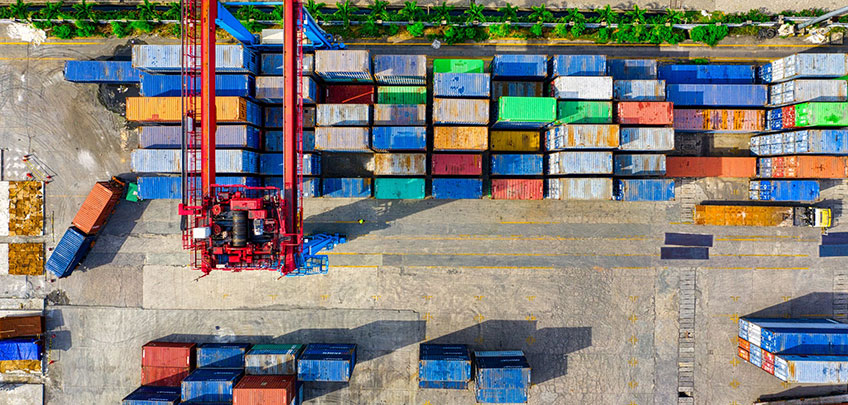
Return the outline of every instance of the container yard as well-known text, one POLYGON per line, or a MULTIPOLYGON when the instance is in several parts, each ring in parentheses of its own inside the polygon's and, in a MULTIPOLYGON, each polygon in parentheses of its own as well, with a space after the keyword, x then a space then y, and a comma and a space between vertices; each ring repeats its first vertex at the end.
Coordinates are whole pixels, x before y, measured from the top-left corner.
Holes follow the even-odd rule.
POLYGON ((77 404, 519 404, 740 404, 792 396, 800 387, 845 392, 848 345, 848 231, 843 219, 848 189, 848 59, 844 46, 622 47, 588 43, 542 45, 514 38, 516 44, 350 43, 334 50, 335 36, 305 37, 301 55, 292 62, 280 41, 284 30, 267 29, 249 46, 218 35, 212 66, 185 68, 203 52, 151 34, 142 41, 110 38, 60 42, 53 37, 37 46, 2 33, 0 66, 0 172, 0 382, 0 403, 77 404), (215 88, 214 108, 202 94, 215 88))

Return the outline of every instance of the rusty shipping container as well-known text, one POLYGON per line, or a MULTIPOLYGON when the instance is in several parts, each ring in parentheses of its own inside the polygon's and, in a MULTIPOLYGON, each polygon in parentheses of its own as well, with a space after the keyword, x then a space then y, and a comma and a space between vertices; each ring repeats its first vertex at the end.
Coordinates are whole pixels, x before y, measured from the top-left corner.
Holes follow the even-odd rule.
POLYGON ((433 98, 433 123, 437 125, 487 125, 489 122, 489 100, 485 99, 455 99, 433 98))
POLYGON ((426 104, 417 104, 413 105, 399 104, 378 104, 374 106, 373 126, 422 126, 426 125, 426 104))
POLYGON ((242 377, 233 389, 233 405, 290 405, 294 404, 296 392, 296 383, 294 375, 247 375, 242 377))
POLYGON ((123 186, 115 182, 97 182, 94 186, 78 211, 72 222, 73 226, 77 227, 81 231, 89 235, 95 235, 105 224, 109 216, 123 193, 123 186))
POLYGON ((543 196, 544 179, 491 179, 491 187, 492 199, 505 200, 541 200, 543 196))
POLYGON ((711 205, 696 205, 694 209, 694 224, 699 225, 730 226, 793 226, 793 207, 759 206, 733 206, 711 205))
POLYGON ((484 127, 435 127, 433 138, 433 150, 438 151, 483 151, 488 149, 488 128, 484 127))
POLYGON ((749 178, 754 177, 756 173, 756 158, 750 157, 667 157, 666 162, 666 177, 726 177, 749 178))
POLYGON ((794 156, 784 156, 759 158, 757 166, 757 176, 764 178, 798 178, 821 179, 842 179, 848 177, 848 157, 842 156, 820 156, 796 155, 794 156))
POLYGON ((29 336, 38 336, 42 334, 44 329, 43 326, 44 322, 42 316, 8 316, 0 319, 0 339, 5 339, 29 336))
MULTIPOLYGON (((180 122, 183 116, 181 112, 181 97, 127 97, 126 102, 126 117, 127 121, 151 122, 180 122)), ((257 104, 240 97, 216 97, 216 117, 218 122, 225 123, 249 123, 257 126, 261 126, 261 109, 257 104)))
POLYGON ((718 109, 676 109, 674 112, 674 129, 677 131, 700 132, 760 132, 766 130, 765 121, 766 114, 765 110, 718 109))
POLYGON ((380 176, 422 176, 426 175, 426 154, 422 153, 379 153, 374 155, 374 174, 380 176))
POLYGON ((318 127, 325 126, 367 126, 371 125, 371 110, 372 106, 368 104, 320 104, 316 106, 316 124, 318 127))
POLYGON ((673 124, 673 106, 672 102, 653 101, 635 101, 631 102, 619 102, 616 106, 616 116, 619 124, 638 125, 648 125, 661 126, 673 124))
POLYGON ((432 175, 451 175, 480 176, 482 173, 482 156, 479 154, 432 154, 432 175))
POLYGON ((490 146, 492 151, 523 152, 534 152, 539 150, 540 146, 540 132, 535 130, 527 131, 508 131, 494 130, 490 132, 490 146))
POLYGON ((547 180, 547 193, 546 197, 549 199, 568 200, 613 200, 613 194, 612 196, 613 183, 611 178, 551 178, 547 180))
POLYGON ((568 149, 616 149, 619 145, 619 125, 594 125, 582 124, 580 125, 561 125, 550 128, 545 133, 545 144, 546 150, 553 151, 568 149))
POLYGON ((192 343, 168 342, 154 342, 146 343, 142 348, 142 366, 184 368, 182 367, 194 368, 196 357, 196 344, 192 343))
POLYGON ((315 150, 320 151, 351 152, 370 152, 370 127, 319 127, 315 129, 315 150))

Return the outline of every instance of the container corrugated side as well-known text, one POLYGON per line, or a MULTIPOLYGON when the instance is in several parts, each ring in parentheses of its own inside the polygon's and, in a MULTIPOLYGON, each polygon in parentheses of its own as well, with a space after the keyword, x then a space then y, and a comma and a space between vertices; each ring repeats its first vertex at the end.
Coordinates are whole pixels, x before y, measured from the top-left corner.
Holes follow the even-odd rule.
POLYGON ((751 149, 754 154, 759 155, 772 155, 785 153, 804 154, 817 154, 848 155, 848 130, 842 129, 834 129, 832 130, 802 130, 783 133, 781 138, 779 147, 771 148, 773 135, 762 135, 751 138, 751 149))
MULTIPOLYGON (((267 103, 282 103, 284 96, 284 77, 280 76, 256 76, 255 92, 255 96, 257 100, 267 103)), ((318 99, 318 86, 314 79, 305 75, 302 79, 302 99, 304 104, 315 104, 318 99)))
POLYGON ((196 353, 196 366, 199 368, 207 367, 220 368, 239 368, 244 367, 244 357, 250 345, 246 343, 205 343, 198 345, 196 353))
POLYGON ((377 103, 382 104, 427 104, 427 86, 377 86, 377 103))
POLYGON ((435 127, 433 137, 433 151, 483 151, 488 149, 488 128, 484 127, 435 127))
POLYGON ((433 154, 431 157, 431 175, 453 175, 476 176, 482 175, 482 156, 479 154, 433 154))
POLYGON ((557 110, 555 124, 609 124, 613 123, 613 104, 609 101, 557 101, 557 110))
MULTIPOLYGON (((317 177, 303 177, 303 188, 302 190, 304 198, 320 197, 322 195, 321 178, 317 177)), ((265 176, 262 180, 262 185, 268 187, 275 187, 281 190, 285 189, 283 176, 265 176)))
POLYGON ((315 129, 315 149, 318 151, 336 151, 341 152, 370 151, 369 145, 370 136, 368 127, 319 127, 315 129))
POLYGON ((616 116, 618 124, 631 125, 654 125, 659 126, 670 125, 674 123, 673 112, 673 104, 670 102, 656 101, 634 101, 630 102, 620 102, 616 104, 616 116))
POLYGON ((324 178, 322 182, 322 197, 329 197, 354 198, 364 198, 371 197, 372 191, 372 180, 369 178, 324 178))
POLYGON ((571 100, 611 100, 613 97, 613 84, 612 77, 606 76, 591 77, 569 76, 562 76, 554 79, 550 85, 550 95, 558 99, 571 100))
POLYGON ((804 79, 775 84, 770 86, 770 105, 776 106, 777 105, 816 101, 817 102, 835 102, 848 100, 848 82, 841 80, 802 80, 804 79))
POLYGON ((565 149, 616 149, 619 145, 619 125, 561 125, 548 129, 545 133, 545 144, 546 150, 553 151, 565 149))
POLYGON ((698 106, 721 107, 764 107, 768 102, 768 86, 764 85, 722 84, 667 84, 666 89, 666 99, 676 106, 698 106))
POLYGON ((848 177, 848 163, 845 156, 822 156, 797 155, 793 156, 787 156, 758 158, 757 167, 757 177, 788 178, 831 179, 838 179, 848 177))
POLYGON ((376 99, 375 92, 375 87, 371 85, 355 84, 357 85, 337 84, 325 86, 323 92, 323 98, 322 102, 329 104, 374 104, 376 99))
POLYGON ((664 101, 666 97, 665 89, 666 85, 664 80, 614 80, 613 85, 613 89, 614 99, 625 101, 664 101))
MULTIPOLYGON (((256 127, 245 125, 217 125, 215 140, 217 148, 228 149, 243 148, 256 149, 260 149, 260 132, 256 127)), ((139 128, 139 147, 153 149, 175 149, 181 147, 183 136, 181 126, 145 126, 139 128)))
MULTIPOLYGON (((277 131, 274 130, 270 131, 264 131, 264 147, 266 152, 283 152, 284 142, 283 131, 277 131)), ((302 132, 302 144, 303 152, 315 152, 315 131, 313 130, 304 129, 302 132)))
POLYGON ((612 152, 604 151, 581 151, 577 152, 555 152, 548 155, 547 168, 546 173, 550 175, 591 174, 612 174, 613 170, 613 157, 612 152))
POLYGON ((97 83, 130 84, 139 83, 140 79, 140 71, 132 67, 132 63, 128 61, 92 61, 70 60, 65 62, 64 69, 64 80, 77 83, 97 83))
MULTIPOLYGON (((262 53, 261 60, 260 73, 263 75, 276 75, 280 76, 284 75, 283 57, 282 53, 262 53)), ((314 54, 308 53, 303 53, 303 66, 302 75, 307 76, 312 75, 314 71, 314 54)))
POLYGON ((305 351, 305 346, 301 344, 263 344, 253 346, 245 356, 245 372, 249 375, 293 375, 297 373, 297 359, 305 351))
POLYGON ((68 276, 82 260, 89 250, 95 237, 87 235, 72 227, 67 230, 58 243, 45 264, 45 268, 59 278, 68 276))
POLYGON ((154 387, 142 386, 123 398, 121 405, 177 405, 180 401, 180 389, 176 387, 154 387))
POLYGON ((477 98, 489 98, 490 92, 491 75, 487 73, 435 73, 433 76, 433 93, 434 97, 454 97, 477 98))
POLYGON ((539 154, 493 154, 491 157, 491 175, 496 176, 522 176, 543 175, 543 155, 539 154))
POLYGON ((818 181, 812 180, 784 180, 770 181, 765 180, 761 181, 751 181, 749 187, 749 196, 751 200, 772 201, 815 201, 819 199, 820 195, 820 186, 818 181))
POLYGON ((848 103, 844 102, 809 102, 783 108, 783 118, 784 128, 799 128, 820 126, 825 127, 844 126, 848 126, 848 103), (794 126, 787 125, 787 121, 792 121, 792 116, 786 116, 789 111, 794 112, 794 126))
POLYGON ((616 155, 614 158, 614 174, 617 176, 661 176, 665 175, 666 169, 666 156, 661 154, 627 154, 623 155, 616 155))
POLYGON ((181 399, 185 402, 189 401, 208 402, 230 402, 233 398, 233 388, 243 374, 243 369, 197 369, 182 381, 181 388, 181 399))
POLYGON ((365 104, 319 104, 316 108, 316 124, 318 127, 327 126, 367 126, 371 124, 371 105, 365 104))
MULTIPOLYGON (((182 181, 180 177, 156 176, 140 176, 137 181, 138 187, 138 197, 144 200, 159 199, 181 199, 182 181)), ((215 184, 228 185, 234 185, 259 186, 260 182, 257 177, 247 176, 216 176, 215 184)))
POLYGON ((493 129, 540 129, 552 122, 556 119, 557 111, 557 100, 553 98, 537 97, 501 97, 498 101, 496 114, 496 121, 492 126, 493 129))
POLYGON ((355 345, 337 344, 309 344, 303 354, 298 361, 298 368, 297 381, 306 381, 345 382, 350 380, 356 361, 356 350, 355 345))
POLYGON ((657 61, 654 59, 611 59, 607 62, 608 68, 608 75, 613 77, 616 80, 657 80, 657 61))
MULTIPOLYGON (((180 45, 133 45, 132 50, 132 66, 138 70, 156 73, 180 73, 183 55, 180 45)), ((257 73, 259 66, 259 57, 245 46, 239 45, 216 45, 215 66, 216 72, 229 73, 257 73)), ((195 54, 200 56, 200 48, 198 44, 195 54)))
POLYGON ((848 74, 848 57, 843 53, 811 53, 809 54, 796 54, 772 61, 772 62, 763 66, 760 70, 760 77, 765 82, 775 83, 798 78, 814 78, 812 77, 825 78, 830 77, 834 78, 843 76, 848 74))
POLYGON ((501 97, 507 96, 516 97, 543 97, 544 89, 544 83, 540 82, 527 82, 505 81, 492 81, 491 86, 492 99, 496 101, 501 97))
POLYGON ((411 150, 420 151, 425 151, 427 147, 427 134, 426 127, 420 126, 416 127, 406 126, 375 127, 372 128, 372 148, 377 151, 411 150))
POLYGON ((88 235, 95 235, 105 224, 108 218, 111 214, 118 201, 122 197, 124 190, 124 186, 107 182, 98 182, 97 181, 80 207, 72 221, 73 226, 88 235))
POLYGON ((141 383, 143 386, 162 387, 180 387, 181 383, 191 372, 191 368, 187 367, 160 367, 142 366, 141 371, 141 383))
POLYGON ((404 85, 422 85, 426 83, 427 68, 426 67, 426 56, 422 55, 374 55, 374 76, 377 82, 381 84, 404 85))
POLYGON ((844 384, 848 379, 848 359, 844 356, 795 355, 775 355, 775 376, 789 383, 835 384, 844 384), (782 373, 778 371, 778 368, 782 369, 782 373))
MULTIPOLYGON (((140 73, 140 95, 144 97, 180 97, 182 88, 182 77, 177 74, 156 74, 140 73)), ((221 74, 216 76, 215 81, 216 97, 226 96, 243 97, 254 97, 255 82, 254 77, 250 75, 221 74)), ((200 88, 200 76, 195 78, 195 88, 200 88)))
POLYGON ((405 104, 375 104, 374 109, 373 125, 378 126, 383 125, 404 126, 422 126, 426 125, 426 104, 409 105, 405 104))
POLYGON ((434 178, 432 181, 432 197, 436 199, 478 199, 482 198, 482 179, 452 178, 434 178))
POLYGON ((526 403, 528 399, 528 389, 518 389, 514 388, 500 389, 489 389, 477 388, 475 395, 476 401, 479 403, 526 403))
MULTIPOLYGON (((131 152, 131 169, 137 173, 180 173, 182 165, 181 151, 172 149, 138 149, 131 152)), ((216 150, 216 170, 221 173, 257 173, 259 168, 259 159, 257 153, 243 150, 216 150)), ((196 152, 191 159, 200 159, 199 151, 196 152)))
MULTIPOLYGON (((152 122, 166 122, 179 123, 182 118, 180 97, 127 97, 126 112, 127 121, 152 122)), ((245 123, 260 126, 262 119, 262 112, 260 107, 255 103, 239 97, 216 97, 216 117, 218 122, 225 123, 245 123)))
POLYGON ((539 131, 512 131, 492 130, 490 133, 490 148, 492 151, 509 152, 534 152, 539 151, 540 145, 540 135, 539 131))
POLYGON ((674 123, 673 127, 677 131, 694 132, 743 132, 747 133, 752 132, 761 132, 765 130, 765 110, 757 110, 719 109, 675 109, 674 114, 674 123))
POLYGON ((365 50, 319 50, 315 52, 315 73, 326 82, 357 82, 368 83, 373 82, 373 77, 371 71, 371 60, 369 51, 365 50))
POLYGON ((544 183, 544 179, 524 179, 505 178, 501 179, 491 179, 491 193, 493 199, 506 200, 541 200, 544 195, 543 191, 544 183))
POLYGON ((491 67, 493 77, 501 79, 509 79, 514 78, 528 80, 542 80, 546 78, 548 74, 548 68, 547 55, 535 54, 496 54, 493 59, 491 67))
POLYGON ((379 153, 375 155, 375 166, 374 175, 401 176, 423 176, 427 174, 426 158, 426 154, 422 153, 379 153))
POLYGON ((196 344, 188 342, 167 342, 153 341, 147 343, 142 346, 142 358, 141 365, 152 367, 183 367, 194 368, 196 361, 196 344))
POLYGON ((625 201, 669 201, 674 200, 675 195, 674 190, 674 179, 616 179, 615 184, 614 195, 616 200, 625 201))
POLYGON ((480 59, 433 59, 433 73, 484 73, 484 61, 480 59))
POLYGON ((755 83, 755 66, 751 65, 727 65, 717 64, 695 65, 675 65, 660 65, 658 72, 658 78, 665 81, 669 84, 751 84, 755 83))
POLYGON ((423 199, 425 196, 425 187, 426 183, 424 178, 396 178, 383 177, 375 179, 375 186, 374 197, 377 199, 423 199))
MULTIPOLYGON (((470 381, 472 376, 470 351, 466 345, 452 344, 420 344, 419 349, 418 378, 420 383, 419 388, 440 388, 423 383, 442 382, 453 382, 466 383, 470 381)), ((452 184, 458 184, 463 181, 477 179, 452 179, 457 181, 452 184)))
POLYGON ((556 55, 551 57, 551 77, 554 78, 561 76, 602 76, 606 74, 607 62, 606 56, 602 55, 556 55))
POLYGON ((728 177, 751 178, 756 174, 756 158, 750 157, 670 157, 666 158, 666 177, 728 177))
POLYGON ((296 393, 296 382, 294 376, 280 376, 274 375, 252 376, 248 375, 241 378, 233 390, 233 405, 294 405, 293 401, 296 393))
POLYGON ((557 178, 546 180, 547 185, 546 198, 562 200, 612 200, 612 178, 557 178))
POLYGON ((668 151, 674 149, 674 128, 660 127, 622 127, 620 130, 620 140, 619 149, 627 151, 668 151))
POLYGON ((487 125, 489 122, 489 100, 483 99, 457 99, 433 98, 433 123, 437 125, 487 125))
MULTIPOLYGON (((280 176, 284 175, 284 153, 260 153, 259 174, 267 176, 280 176)), ((319 154, 305 153, 302 156, 302 162, 301 166, 302 174, 306 176, 321 175, 321 160, 319 154)))

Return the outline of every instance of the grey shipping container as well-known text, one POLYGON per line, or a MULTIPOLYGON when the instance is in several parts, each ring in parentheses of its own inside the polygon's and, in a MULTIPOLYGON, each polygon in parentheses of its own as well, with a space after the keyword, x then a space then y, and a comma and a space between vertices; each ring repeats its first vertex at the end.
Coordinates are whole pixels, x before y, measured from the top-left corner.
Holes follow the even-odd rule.
POLYGON ((544 89, 544 83, 540 82, 528 82, 506 81, 493 81, 491 84, 492 99, 496 101, 501 97, 507 96, 516 97, 543 97, 544 89))
MULTIPOLYGON (((131 167, 134 173, 180 173, 182 166, 182 156, 180 150, 170 149, 137 149, 131 152, 131 167)), ((241 150, 228 150, 218 149, 215 156, 217 173, 257 173, 259 164, 258 153, 241 150)), ((199 161, 199 151, 192 156, 199 161)))
POLYGON ((369 50, 319 50, 315 52, 315 71, 317 75, 327 82, 373 82, 373 78, 371 72, 371 62, 369 50))
POLYGON ((606 76, 561 76, 552 81, 550 87, 550 95, 558 99, 567 100, 611 100, 613 97, 613 82, 612 77, 606 76))
POLYGON ((606 151, 570 151, 568 152, 555 152, 548 155, 547 174, 552 175, 591 174, 611 174, 613 171, 613 157, 612 152, 606 151))
POLYGON ((433 76, 433 95, 436 97, 454 97, 477 98, 486 98, 490 96, 490 88, 491 78, 489 73, 435 73, 433 76))
POLYGON ((546 198, 550 199, 567 200, 612 200, 612 187, 613 183, 611 178, 556 178, 546 180, 547 186, 546 198))
POLYGON ((844 80, 821 80, 799 79, 771 85, 769 90, 770 98, 770 105, 774 106, 792 104, 811 101, 844 101, 848 100, 848 83, 844 80))
POLYGON ((367 126, 371 124, 370 118, 371 106, 367 104, 319 104, 316 108, 316 124, 318 127, 325 126, 367 126))
POLYGON ((622 127, 620 130, 620 142, 619 149, 629 151, 668 151, 674 149, 674 129, 669 127, 622 127))
POLYGON ((666 96, 665 89, 665 81, 661 80, 615 80, 613 84, 614 88, 614 99, 624 101, 664 101, 666 96))
POLYGON ((614 174, 617 176, 663 176, 666 171, 666 156, 662 154, 624 154, 622 155, 616 155, 614 159, 614 174))
POLYGON ((365 151, 370 151, 369 147, 370 143, 370 128, 366 127, 317 127, 315 130, 315 149, 318 151, 360 152, 365 151))
POLYGON ((374 76, 378 84, 409 85, 425 85, 427 72, 426 63, 426 56, 422 55, 376 55, 374 58, 374 76))
POLYGON ((440 125, 487 125, 489 122, 489 100, 485 99, 453 99, 433 98, 433 123, 440 125))
MULTIPOLYGON (((163 72, 179 73, 182 68, 181 64, 183 56, 181 45, 133 45, 132 50, 132 64, 134 68, 151 73, 163 72)), ((257 55, 242 45, 216 45, 216 72, 237 73, 257 73, 259 66, 259 59, 257 55)), ((200 55, 200 48, 198 44, 196 54, 200 55)))
POLYGON ((373 124, 376 126, 421 126, 426 125, 426 104, 409 105, 405 104, 376 104, 374 107, 374 117, 373 124))

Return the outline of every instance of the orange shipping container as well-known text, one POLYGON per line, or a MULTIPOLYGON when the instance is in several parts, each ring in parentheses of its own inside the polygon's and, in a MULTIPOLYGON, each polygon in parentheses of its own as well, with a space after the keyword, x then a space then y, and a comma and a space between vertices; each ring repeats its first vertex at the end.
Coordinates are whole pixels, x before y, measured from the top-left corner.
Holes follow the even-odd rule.
POLYGON ((96 183, 74 218, 72 224, 85 234, 92 235, 96 234, 105 223, 121 196, 123 191, 123 185, 116 182, 99 182, 96 183))
POLYGON ((763 165, 767 159, 770 161, 772 168, 770 177, 783 178, 781 177, 792 178, 829 179, 839 179, 848 177, 848 157, 842 156, 781 156, 783 157, 760 158, 760 165, 763 165))
POLYGON ((738 356, 744 360, 747 361, 749 361, 749 352, 740 347, 739 349, 738 347, 738 356))
POLYGON ((750 157, 666 157, 666 177, 735 177, 750 178, 756 176, 756 158, 750 157))
POLYGON ((295 376, 291 375, 247 375, 241 378, 233 390, 233 405, 285 405, 292 404, 295 394, 295 376))
POLYGON ((142 366, 141 373, 141 385, 146 386, 162 386, 179 387, 183 379, 184 379, 191 373, 191 368, 187 367, 162 367, 142 366))
POLYGON ((699 225, 732 226, 793 226, 793 209, 789 207, 761 206, 732 206, 710 205, 696 205, 694 211, 694 224, 699 225))
POLYGON ((43 317, 35 315, 36 316, 13 316, 5 317, 0 319, 0 339, 5 339, 28 336, 37 336, 43 334, 43 317))
MULTIPOLYGON (((180 111, 181 97, 127 97, 126 118, 129 121, 154 122, 179 122, 182 118, 180 111)), ((237 97, 215 97, 217 122, 239 122, 259 124, 260 122, 258 115, 261 115, 259 108, 256 104, 250 103, 243 98, 237 97)))
POLYGON ((740 337, 737 337, 738 342, 738 346, 743 349, 747 351, 750 351, 750 345, 748 341, 740 337))
POLYGON ((434 127, 434 150, 439 151, 480 151, 488 149, 488 128, 484 127, 434 127))
POLYGON ((670 125, 674 123, 673 114, 673 103, 669 102, 618 102, 616 108, 616 116, 619 124, 642 125, 670 125))

